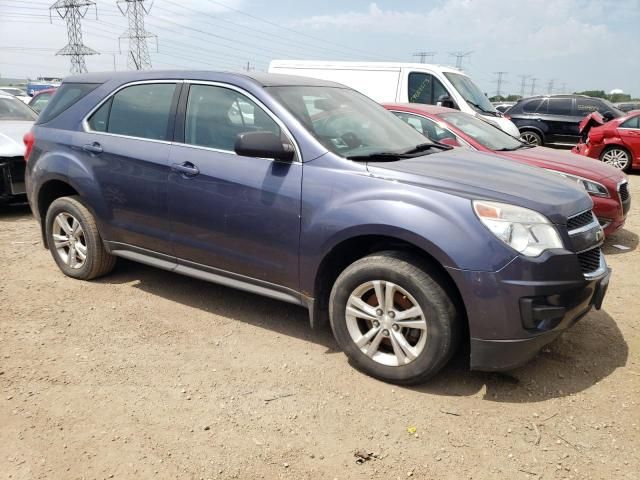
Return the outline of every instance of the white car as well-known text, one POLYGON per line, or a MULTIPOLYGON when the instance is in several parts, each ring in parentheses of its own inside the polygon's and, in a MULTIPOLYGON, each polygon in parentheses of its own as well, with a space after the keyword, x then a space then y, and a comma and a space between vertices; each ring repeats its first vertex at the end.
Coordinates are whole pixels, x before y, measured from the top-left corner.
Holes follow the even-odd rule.
POLYGON ((25 103, 29 103, 31 97, 23 90, 19 88, 15 87, 0 87, 0 92, 7 93, 14 96, 25 103))
POLYGON ((25 194, 24 178, 25 174, 25 163, 24 159, 25 147, 23 140, 24 135, 29 132, 37 116, 36 112, 12 95, 0 91, 0 202, 6 202, 18 199, 25 194))
POLYGON ((487 97, 468 75, 455 68, 437 65, 414 63, 318 61, 281 60, 272 60, 269 66, 268 72, 310 77, 337 82, 359 91, 379 103, 419 103, 437 105, 453 108, 479 117, 513 136, 519 137, 520 133, 517 127, 491 104, 487 97))

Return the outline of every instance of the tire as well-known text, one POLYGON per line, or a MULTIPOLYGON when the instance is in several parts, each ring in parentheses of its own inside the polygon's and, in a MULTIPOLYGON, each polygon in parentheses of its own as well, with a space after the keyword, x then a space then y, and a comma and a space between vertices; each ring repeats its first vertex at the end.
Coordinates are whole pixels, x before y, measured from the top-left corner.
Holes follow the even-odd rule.
POLYGON ((600 160, 605 163, 625 172, 629 172, 631 168, 632 162, 631 156, 628 150, 622 147, 616 145, 614 146, 610 146, 604 149, 600 156, 600 160))
POLYGON ((532 145, 541 146, 543 145, 543 140, 540 134, 529 130, 521 132, 520 139, 525 142, 532 145))
POLYGON ((363 258, 353 263, 340 274, 331 291, 329 309, 331 326, 337 342, 355 368, 375 378, 395 384, 410 385, 422 383, 437 373, 452 356, 457 346, 460 333, 460 321, 454 304, 444 288, 437 272, 422 266, 417 258, 398 252, 379 252, 363 258), (382 305, 377 301, 378 295, 385 298, 388 288, 392 293, 392 308, 388 308, 389 302, 382 305), (420 310, 421 315, 402 314, 417 306, 420 310), (394 317, 380 312, 379 306, 386 306, 385 310, 394 312, 394 317), (411 321, 411 327, 398 326, 411 321), (363 341, 360 345, 356 344, 357 339, 363 341), (404 338, 402 345, 400 337, 404 338))
POLYGON ((45 221, 47 242, 52 255, 57 265, 64 274, 70 277, 83 280, 90 280, 104 275, 112 271, 115 265, 116 258, 108 253, 99 234, 95 219, 91 213, 77 196, 57 198, 50 206, 47 212, 45 221))

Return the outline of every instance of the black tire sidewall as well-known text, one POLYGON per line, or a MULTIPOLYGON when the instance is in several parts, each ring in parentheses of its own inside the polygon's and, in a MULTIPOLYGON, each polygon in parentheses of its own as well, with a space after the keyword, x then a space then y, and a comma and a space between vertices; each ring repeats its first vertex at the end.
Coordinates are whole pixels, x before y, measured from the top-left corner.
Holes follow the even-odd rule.
POLYGON ((79 200, 67 197, 63 197, 54 201, 48 209, 46 217, 46 230, 47 242, 52 255, 56 263, 65 275, 79 279, 85 279, 89 278, 93 269, 93 264, 96 260, 96 256, 99 246, 100 239, 94 236, 85 212, 76 205, 76 202, 82 205, 79 200), (67 213, 76 218, 82 227, 87 248, 87 258, 83 266, 78 269, 72 269, 63 261, 56 250, 53 238, 53 224, 57 215, 61 213, 67 213))
MULTIPOLYGON (((449 358, 451 349, 453 320, 452 313, 448 307, 451 303, 443 289, 434 281, 424 283, 419 281, 419 276, 407 275, 404 271, 385 265, 362 265, 352 269, 348 268, 338 279, 331 296, 330 311, 331 326, 337 342, 356 368, 381 380, 409 384, 425 380, 437 372, 449 358), (416 359, 406 365, 393 367, 380 364, 367 356, 356 346, 347 329, 345 311, 348 298, 355 289, 362 284, 373 280, 383 280, 392 282, 400 286, 412 295, 422 309, 427 323, 427 342, 423 351, 416 359)), ((420 272, 427 277, 426 273, 420 272)))
POLYGON ((540 146, 544 145, 543 144, 543 140, 542 137, 539 133, 529 130, 525 130, 527 131, 522 132, 522 134, 526 134, 533 135, 537 138, 537 143, 531 145, 540 146))

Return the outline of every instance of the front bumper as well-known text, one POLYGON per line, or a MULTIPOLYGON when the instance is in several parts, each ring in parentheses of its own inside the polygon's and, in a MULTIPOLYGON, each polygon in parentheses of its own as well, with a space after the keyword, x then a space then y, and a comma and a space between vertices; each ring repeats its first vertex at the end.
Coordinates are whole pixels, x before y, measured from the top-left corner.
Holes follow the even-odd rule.
POLYGON ((25 185, 25 163, 23 157, 11 157, 7 158, 0 158, 0 201, 7 201, 26 194, 25 185))
POLYGON ((603 263, 604 269, 598 276, 586 278, 581 272, 575 254, 546 252, 536 259, 518 257, 499 272, 481 272, 450 270, 452 276, 460 288, 468 316, 470 335, 470 369, 490 371, 509 370, 526 363, 543 347, 584 316, 593 308, 599 309, 606 293, 611 270, 603 263))

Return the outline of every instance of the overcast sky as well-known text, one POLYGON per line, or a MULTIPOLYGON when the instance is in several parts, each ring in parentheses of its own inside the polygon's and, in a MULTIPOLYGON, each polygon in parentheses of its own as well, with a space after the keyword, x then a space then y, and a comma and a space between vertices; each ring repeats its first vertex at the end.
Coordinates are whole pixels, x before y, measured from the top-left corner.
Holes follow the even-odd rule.
MULTIPOLYGON (((474 52, 462 63, 465 70, 490 96, 496 92, 495 71, 507 71, 503 91, 520 93, 522 74, 536 77, 536 93, 547 93, 549 82, 554 80, 554 93, 590 89, 620 89, 640 97, 640 0, 379 0, 375 2, 356 0, 293 1, 287 0, 156 0, 146 20, 148 30, 158 35, 158 52, 154 40, 149 41, 154 68, 240 69, 248 63, 255 69, 266 69, 269 60, 279 58, 353 60, 413 61, 412 53, 420 51, 436 51, 433 63, 454 64, 456 60, 448 54, 455 51, 474 52)), ((0 77, 64 76, 69 70, 68 58, 53 55, 67 43, 65 22, 54 14, 50 24, 48 7, 55 0, 0 0, 0 77)), ((94 8, 88 11, 83 22, 84 43, 103 54, 86 58, 89 71, 126 69, 126 54, 120 54, 118 38, 127 28, 127 21, 117 9, 115 0, 97 0, 97 21, 94 8)), ((126 53, 127 43, 122 41, 122 51, 126 53)), ((527 79, 527 94, 531 88, 527 79)))

